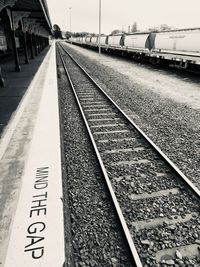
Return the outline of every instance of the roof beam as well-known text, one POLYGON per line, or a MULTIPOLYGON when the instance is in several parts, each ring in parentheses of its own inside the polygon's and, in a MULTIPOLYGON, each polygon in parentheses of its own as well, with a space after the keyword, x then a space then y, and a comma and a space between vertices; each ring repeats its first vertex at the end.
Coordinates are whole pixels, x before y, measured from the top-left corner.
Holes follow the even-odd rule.
POLYGON ((11 9, 14 11, 26 12, 37 13, 42 13, 42 10, 37 10, 27 9, 13 8, 11 9))
POLYGON ((45 17, 47 22, 48 22, 49 27, 51 30, 52 27, 49 17, 46 11, 46 9, 44 5, 42 0, 39 0, 41 6, 45 17))

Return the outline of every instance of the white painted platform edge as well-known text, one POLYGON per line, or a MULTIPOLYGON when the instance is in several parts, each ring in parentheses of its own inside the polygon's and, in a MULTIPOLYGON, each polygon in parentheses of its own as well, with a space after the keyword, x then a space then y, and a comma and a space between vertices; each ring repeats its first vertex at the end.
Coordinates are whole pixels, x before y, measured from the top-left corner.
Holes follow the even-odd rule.
MULTIPOLYGON (((44 89, 37 118, 32 141, 31 140, 29 155, 22 178, 22 186, 15 217, 13 223, 10 240, 5 261, 5 267, 40 267, 62 267, 65 259, 64 252, 64 227, 63 214, 62 191, 62 178, 61 161, 60 138, 59 116, 58 103, 57 77, 55 51, 55 44, 53 44, 49 52, 51 54, 47 70, 42 65, 35 79, 41 79, 43 74, 46 76, 44 89), (49 176, 42 181, 45 183, 36 183, 36 173, 39 168, 44 168, 45 166, 49 176), (41 204, 46 206, 40 207, 38 213, 35 208, 30 208, 39 203, 31 201, 41 199, 41 204), (47 199, 43 196, 47 194, 47 199), (48 184, 44 181, 48 180, 48 184)), ((31 86, 34 87, 34 81, 31 86)))

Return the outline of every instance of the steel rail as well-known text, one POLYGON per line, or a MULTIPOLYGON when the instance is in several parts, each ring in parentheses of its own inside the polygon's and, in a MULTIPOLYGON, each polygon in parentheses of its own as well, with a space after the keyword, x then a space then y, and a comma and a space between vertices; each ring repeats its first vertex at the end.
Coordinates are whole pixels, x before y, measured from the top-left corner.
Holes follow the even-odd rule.
POLYGON ((65 63, 63 57, 59 50, 59 54, 64 68, 66 73, 75 97, 80 110, 86 127, 90 138, 97 157, 103 174, 112 199, 114 205, 118 216, 128 244, 134 261, 134 265, 137 267, 143 267, 143 266, 140 259, 134 244, 130 233, 124 217, 119 204, 116 197, 109 178, 106 169, 102 160, 95 141, 94 139, 88 123, 81 105, 74 87, 72 80, 68 71, 65 63))
POLYGON ((200 190, 191 182, 187 176, 183 174, 181 170, 167 157, 155 143, 141 130, 132 120, 111 98, 100 86, 74 58, 73 57, 65 48, 64 49, 62 45, 60 45, 62 48, 68 55, 77 65, 88 77, 103 94, 109 99, 112 103, 128 121, 143 137, 151 146, 161 157, 164 160, 183 182, 185 182, 188 187, 195 195, 198 199, 199 201, 200 199, 200 190))

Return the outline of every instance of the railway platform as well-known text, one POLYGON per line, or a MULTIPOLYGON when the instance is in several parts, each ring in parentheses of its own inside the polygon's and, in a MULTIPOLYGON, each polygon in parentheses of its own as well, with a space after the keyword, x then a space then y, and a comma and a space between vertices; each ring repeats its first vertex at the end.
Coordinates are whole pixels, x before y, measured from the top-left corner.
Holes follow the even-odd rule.
MULTIPOLYGON (((164 94, 153 95, 152 107, 159 102, 161 117, 157 113, 149 120, 154 123, 153 129, 146 121, 146 116, 153 112, 133 111, 135 107, 145 106, 153 90, 143 90, 143 79, 137 80, 139 76, 154 73, 154 77, 161 79, 162 83, 170 78, 170 72, 161 74, 152 69, 143 70, 141 66, 131 65, 131 70, 134 74, 134 79, 127 82, 125 75, 129 74, 130 62, 119 62, 114 58, 101 56, 101 61, 98 55, 62 42, 58 42, 55 50, 55 43, 44 50, 33 64, 17 73, 7 71, 6 87, 1 89, 1 99, 5 109, 0 112, 7 118, 0 117, 2 124, 2 131, 0 141, 0 195, 1 199, 0 214, 0 266, 9 267, 22 266, 53 266, 138 266, 199 266, 199 237, 198 233, 199 217, 199 190, 156 144, 148 136, 152 136, 152 132, 161 137, 160 145, 167 144, 160 130, 165 129, 165 136, 176 128, 177 120, 184 132, 177 130, 178 140, 185 140, 185 129, 190 128, 177 116, 169 116, 168 121, 163 121, 162 107, 172 112, 175 107, 177 114, 184 110, 181 101, 175 106, 171 99, 161 99, 164 94), (106 90, 95 82, 98 75, 101 85, 105 78, 113 83, 106 83, 106 90), (165 233, 169 233, 172 239, 166 240, 165 233), (114 68, 120 71, 114 76, 114 68), (108 68, 111 61, 113 69, 108 68), (84 66, 89 70, 89 76, 84 66), (185 237, 189 243, 185 243, 185 237), (145 113, 145 124, 143 119, 145 113)), ((11 66, 7 65, 9 71, 11 66)), ((147 110, 151 110, 151 105, 147 110)))
MULTIPOLYGON (((55 45, 53 42, 50 48, 45 49, 31 64, 26 66, 20 73, 5 71, 4 76, 6 76, 6 86, 0 90, 0 100, 1 104, 0 115, 1 128, 0 149, 0 196, 1 200, 0 213, 0 266, 10 267, 25 266, 63 266, 64 262, 64 240, 62 190, 61 169, 60 137, 58 104, 57 87, 57 79, 55 49, 55 45)), ((8 71, 11 66, 8 65, 8 71)))

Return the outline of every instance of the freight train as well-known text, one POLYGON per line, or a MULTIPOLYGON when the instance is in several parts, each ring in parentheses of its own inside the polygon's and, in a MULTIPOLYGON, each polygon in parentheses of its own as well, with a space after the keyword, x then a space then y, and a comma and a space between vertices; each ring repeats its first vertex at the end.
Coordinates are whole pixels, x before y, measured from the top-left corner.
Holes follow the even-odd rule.
MULTIPOLYGON (((112 52, 130 56, 137 60, 149 61, 155 64, 165 63, 174 65, 180 68, 188 68, 192 69, 198 66, 200 70, 200 28, 191 29, 175 30, 157 32, 140 32, 129 34, 101 35, 100 39, 102 51, 112 52)), ((71 43, 94 49, 98 49, 99 40, 99 36, 87 36, 83 37, 73 37, 69 40, 71 43)))

